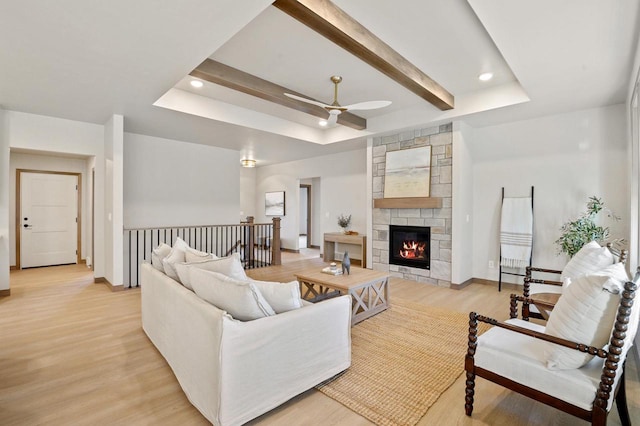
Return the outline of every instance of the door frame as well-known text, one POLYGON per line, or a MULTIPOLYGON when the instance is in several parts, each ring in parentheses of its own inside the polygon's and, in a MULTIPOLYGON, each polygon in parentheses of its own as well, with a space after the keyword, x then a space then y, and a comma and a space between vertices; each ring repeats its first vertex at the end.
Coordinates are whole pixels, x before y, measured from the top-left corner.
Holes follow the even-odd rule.
POLYGON ((21 181, 20 176, 22 172, 29 173, 49 174, 58 175, 68 175, 77 176, 77 205, 76 209, 77 225, 77 251, 76 260, 77 264, 81 264, 81 231, 82 217, 81 213, 82 199, 82 174, 74 172, 66 172, 28 169, 16 169, 16 214, 15 218, 16 240, 16 269, 21 270, 21 230, 20 226, 22 214, 21 209, 21 181))
POLYGON ((307 195, 307 248, 311 247, 311 228, 312 230, 311 223, 311 184, 300 184, 300 188, 306 189, 307 195))
POLYGON ((90 216, 91 224, 91 270, 94 271, 95 269, 94 264, 95 266, 95 166, 91 170, 91 212, 90 216))

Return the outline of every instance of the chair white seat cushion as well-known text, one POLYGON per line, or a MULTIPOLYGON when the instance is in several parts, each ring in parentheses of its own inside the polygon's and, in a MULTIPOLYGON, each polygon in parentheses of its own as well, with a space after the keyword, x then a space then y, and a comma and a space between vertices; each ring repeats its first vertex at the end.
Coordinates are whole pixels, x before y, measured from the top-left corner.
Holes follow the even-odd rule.
MULTIPOLYGON (((547 357, 545 353, 547 342, 498 327, 494 327, 479 337, 475 357, 475 365, 511 380, 542 392, 584 409, 591 410, 602 371, 604 359, 596 357, 583 367, 571 370, 548 370, 547 365, 547 357)), ((546 327, 517 319, 509 319, 507 323, 543 333, 546 327)), ((608 411, 614 398, 610 397, 608 411)))

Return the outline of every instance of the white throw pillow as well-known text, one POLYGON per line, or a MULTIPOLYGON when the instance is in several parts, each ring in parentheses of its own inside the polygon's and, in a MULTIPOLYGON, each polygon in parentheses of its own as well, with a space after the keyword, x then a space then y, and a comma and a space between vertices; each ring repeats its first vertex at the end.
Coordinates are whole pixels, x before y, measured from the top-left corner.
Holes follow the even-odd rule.
POLYGON ((185 250, 190 247, 188 245, 185 241, 178 237, 171 250, 168 256, 163 259, 163 265, 165 274, 177 281, 180 282, 179 278, 176 271, 175 266, 176 263, 185 262, 185 250))
POLYGON ((249 279, 246 275, 238 254, 234 253, 233 255, 225 258, 219 258, 194 262, 184 262, 184 261, 174 264, 175 269, 181 283, 186 287, 193 290, 190 277, 190 270, 194 268, 220 273, 240 281, 249 281, 249 279))
POLYGON ((564 268, 561 275, 561 281, 564 282, 565 278, 576 278, 580 276, 595 272, 614 264, 614 257, 607 247, 601 247, 596 241, 591 241, 583 246, 571 259, 564 268))
POLYGON ((162 243, 152 251, 151 258, 151 262, 153 267, 158 270, 164 273, 164 269, 163 265, 162 260, 168 256, 171 251, 171 246, 167 245, 166 243, 162 243))
POLYGON ((298 281, 293 281, 286 283, 259 281, 251 280, 256 286, 273 309, 277 314, 300 308, 302 307, 300 288, 298 281))
MULTIPOLYGON (((618 262, 603 269, 595 272, 591 275, 600 275, 614 278, 618 281, 624 283, 630 279, 628 274, 623 263, 618 262)), ((572 278, 568 277, 564 279, 562 287, 563 291, 573 282, 572 278)))
POLYGON ((275 312, 262 295, 254 283, 250 282, 242 282, 218 273, 206 271, 201 269, 192 268, 190 272, 191 279, 191 283, 196 294, 201 298, 230 314, 234 318, 243 321, 248 321, 275 315, 275 312))
MULTIPOLYGON (((546 328, 546 333, 575 342, 601 348, 608 343, 611 333, 620 299, 620 293, 623 283, 615 278, 604 275, 585 275, 572 279, 572 283, 563 292, 550 315, 546 328)), ((547 358, 547 367, 552 370, 559 370, 579 368, 589 362, 594 356, 571 349, 548 343, 546 352, 547 358)))
POLYGON ((187 263, 195 262, 204 260, 208 260, 217 259, 218 257, 214 255, 209 253, 196 250, 190 247, 185 250, 185 257, 187 263))
POLYGON ((187 262, 174 263, 174 267, 178 276, 179 281, 182 285, 188 289, 193 291, 193 288, 191 284, 190 271, 189 265, 191 265, 187 262))

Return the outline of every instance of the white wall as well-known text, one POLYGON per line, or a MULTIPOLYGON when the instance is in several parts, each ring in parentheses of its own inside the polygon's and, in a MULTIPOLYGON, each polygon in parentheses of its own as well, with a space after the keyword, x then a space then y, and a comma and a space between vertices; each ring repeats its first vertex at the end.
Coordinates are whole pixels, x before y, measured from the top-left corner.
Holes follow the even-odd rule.
POLYGON ((311 218, 312 223, 311 230, 311 243, 308 244, 318 247, 323 247, 322 218, 322 203, 321 199, 322 189, 321 178, 315 177, 311 179, 311 211, 312 209, 311 218))
MULTIPOLYGON (((240 201, 240 159, 237 151, 130 133, 125 133, 124 150, 124 228, 225 224, 239 223, 240 201)), ((250 206, 244 205, 245 215, 251 215, 250 206)), ((251 185, 243 185, 243 190, 247 190, 251 185)))
MULTIPOLYGON (((554 242, 559 236, 559 227, 566 221, 574 218, 585 210, 588 197, 594 195, 601 197, 607 206, 620 215, 625 215, 629 210, 627 198, 628 182, 626 145, 625 108, 621 105, 573 112, 501 125, 475 129, 470 145, 473 159, 473 277, 498 280, 500 192, 504 185, 506 196, 528 196, 531 186, 535 187, 533 264, 562 269, 568 259, 564 256, 557 256, 554 242), (488 269, 488 261, 495 261, 496 268, 488 269)), ((627 217, 611 226, 612 237, 629 238, 627 217)))
POLYGON ((473 277, 473 220, 474 216, 473 201, 473 185, 472 160, 469 146, 473 140, 473 129, 461 122, 453 122, 452 146, 453 144, 452 186, 452 271, 451 280, 452 284, 461 284, 473 277))
POLYGON ((104 232, 105 238, 104 242, 106 266, 105 277, 113 286, 123 286, 123 280, 123 160, 123 137, 124 121, 122 115, 113 115, 105 125, 104 139, 105 149, 105 202, 104 211, 106 216, 104 232))
MULTIPOLYGON (((39 152, 43 154, 51 153, 77 155, 89 157, 96 156, 96 192, 95 237, 97 242, 104 241, 104 188, 105 184, 104 139, 104 126, 100 125, 12 111, 7 111, 8 121, 8 147, 39 152)), ((99 277, 105 277, 105 256, 103 244, 97 243, 96 247, 94 276, 99 277)), ((7 180, 0 183, 2 187, 2 194, 7 191, 7 205, 6 212, 8 221, 8 204, 9 180, 7 175, 7 180)), ((7 149, 7 166, 3 171, 9 172, 9 153, 7 149)), ((5 213, 0 200, 0 217, 5 213)), ((11 244, 15 244, 15 240, 11 240, 11 244)))
MULTIPOLYGON (((629 141, 628 146, 628 166, 631 183, 629 197, 629 210, 630 252, 628 264, 633 273, 640 264, 640 227, 638 223, 640 218, 640 139, 639 134, 640 118, 638 114, 640 110, 636 104, 632 109, 632 99, 636 85, 640 83, 639 79, 640 71, 640 43, 636 48, 634 63, 629 81, 626 104, 628 121, 627 126, 628 137, 629 141), (632 132, 632 121, 635 126, 635 133, 632 132)), ((640 364, 640 333, 637 333, 635 341, 635 349, 636 365, 640 364)), ((640 369, 638 373, 640 378, 640 369)))
POLYGON ((10 256, 9 250, 10 244, 9 231, 10 227, 9 214, 9 173, 10 157, 9 116, 9 112, 0 108, 0 291, 7 290, 10 288, 9 282, 10 256))
MULTIPOLYGON (((48 171, 81 173, 81 258, 85 259, 90 250, 89 244, 90 240, 87 236, 90 232, 91 228, 90 216, 89 215, 90 193, 89 188, 90 182, 87 175, 87 159, 58 156, 51 156, 18 152, 10 152, 9 199, 9 206, 10 240, 16 242, 16 177, 17 169, 24 169, 42 171, 48 171)), ((10 265, 16 265, 16 247, 13 243, 10 248, 10 265)))
POLYGON ((256 216, 256 168, 250 168, 240 167, 240 219, 245 220, 247 216, 256 216))
MULTIPOLYGON (((264 216, 264 193, 274 191, 286 191, 286 214, 282 219, 282 247, 290 249, 298 249, 298 237, 299 221, 298 212, 299 184, 301 179, 312 178, 319 178, 320 185, 312 184, 320 187, 320 200, 319 230, 313 238, 314 245, 320 245, 316 237, 321 239, 324 232, 338 232, 337 217, 341 214, 352 214, 352 230, 365 234, 367 209, 366 198, 366 151, 363 149, 262 167, 257 168, 256 204, 257 210, 256 218, 259 223, 269 222, 272 218, 264 216)), ((349 246, 351 258, 360 259, 360 253, 353 247, 349 246)))

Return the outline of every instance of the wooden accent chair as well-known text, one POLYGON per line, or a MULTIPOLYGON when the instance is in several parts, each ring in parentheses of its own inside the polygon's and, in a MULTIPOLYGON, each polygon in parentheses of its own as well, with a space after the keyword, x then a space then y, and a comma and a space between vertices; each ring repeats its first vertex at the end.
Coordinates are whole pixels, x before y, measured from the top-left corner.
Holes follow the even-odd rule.
MULTIPOLYGON (((560 275, 564 271, 551 269, 528 266, 525 273, 523 291, 522 296, 516 297, 515 301, 512 297, 511 309, 514 310, 514 304, 518 301, 522 302, 522 318, 527 321, 531 318, 541 319, 546 320, 546 316, 539 309, 551 310, 556 303, 545 300, 536 299, 536 294, 545 293, 556 293, 561 294, 563 284, 561 281, 533 278, 533 273, 560 275)), ((628 253, 626 249, 615 246, 611 243, 607 243, 606 246, 618 262, 625 263, 628 253)))
POLYGON ((636 333, 640 316, 640 303, 634 303, 640 272, 640 267, 632 281, 627 281, 620 292, 617 312, 612 305, 611 312, 615 319, 608 345, 595 347, 546 334, 544 326, 514 318, 501 322, 470 312, 468 350, 465 360, 466 379, 465 412, 470 417, 473 411, 475 378, 479 376, 533 399, 588 421, 593 425, 606 425, 607 416, 615 400, 623 425, 631 425, 627 408, 624 381, 624 363, 636 333), (579 368, 556 370, 548 369, 547 350, 567 351, 571 356, 588 354, 596 356, 579 368), (495 327, 480 336, 476 335, 478 321, 489 323, 495 327))

